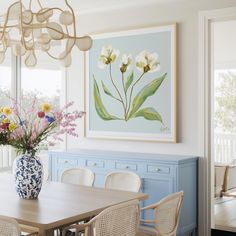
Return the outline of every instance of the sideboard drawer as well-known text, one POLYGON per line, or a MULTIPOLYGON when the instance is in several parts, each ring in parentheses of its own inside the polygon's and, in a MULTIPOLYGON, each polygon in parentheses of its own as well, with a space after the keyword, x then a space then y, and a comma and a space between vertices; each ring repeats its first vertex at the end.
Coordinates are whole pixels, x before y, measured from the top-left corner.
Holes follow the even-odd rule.
POLYGON ((104 168, 105 164, 104 161, 96 161, 98 160, 95 161, 91 160, 87 160, 86 162, 86 166, 90 167, 103 168, 104 168))
POLYGON ((57 160, 57 164, 65 166, 71 166, 69 165, 76 166, 77 164, 77 159, 73 159, 63 158, 58 158, 57 160))
POLYGON ((166 166, 154 165, 148 165, 147 167, 147 171, 151 173, 156 173, 165 174, 169 174, 170 172, 170 167, 166 166))
POLYGON ((136 164, 128 163, 116 162, 115 167, 117 169, 125 170, 129 170, 136 171, 137 169, 137 165, 136 164))

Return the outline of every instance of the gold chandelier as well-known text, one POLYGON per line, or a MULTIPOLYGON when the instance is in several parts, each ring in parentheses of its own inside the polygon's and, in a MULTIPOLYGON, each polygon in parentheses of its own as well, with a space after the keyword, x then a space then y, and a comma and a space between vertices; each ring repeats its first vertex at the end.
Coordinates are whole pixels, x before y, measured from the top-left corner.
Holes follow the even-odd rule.
POLYGON ((34 67, 37 63, 36 51, 40 50, 44 52, 49 56, 54 59, 62 61, 63 65, 67 67, 71 65, 71 52, 75 45, 79 50, 86 51, 90 49, 92 45, 92 39, 88 36, 78 37, 76 32, 75 15, 74 11, 67 0, 64 0, 66 10, 59 7, 47 7, 43 6, 40 0, 34 0, 30 0, 27 8, 23 5, 22 0, 18 0, 8 7, 6 14, 2 15, 3 19, 0 25, 0 64, 4 61, 6 52, 8 48, 12 48, 13 53, 17 56, 24 56, 24 62, 27 67, 34 67), (64 41, 63 46, 64 46, 63 50, 55 55, 53 48, 53 45, 57 45, 58 41, 64 41), (36 6, 31 3, 34 1, 36 6))

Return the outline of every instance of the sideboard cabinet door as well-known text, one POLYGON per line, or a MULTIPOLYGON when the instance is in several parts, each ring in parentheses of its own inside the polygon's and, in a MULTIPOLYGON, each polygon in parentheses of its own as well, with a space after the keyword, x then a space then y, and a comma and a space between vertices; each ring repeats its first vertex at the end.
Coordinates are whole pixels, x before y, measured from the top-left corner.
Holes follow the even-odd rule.
MULTIPOLYGON (((150 178, 143 178, 142 185, 143 183, 142 191, 148 194, 150 196, 149 197, 144 203, 143 201, 143 206, 146 206, 157 202, 166 196, 172 193, 173 191, 173 179, 171 178, 162 178, 164 177, 157 178, 159 179, 148 177, 150 178)), ((146 219, 152 219, 153 217, 153 212, 151 211, 145 211, 142 217, 143 217, 146 219)))

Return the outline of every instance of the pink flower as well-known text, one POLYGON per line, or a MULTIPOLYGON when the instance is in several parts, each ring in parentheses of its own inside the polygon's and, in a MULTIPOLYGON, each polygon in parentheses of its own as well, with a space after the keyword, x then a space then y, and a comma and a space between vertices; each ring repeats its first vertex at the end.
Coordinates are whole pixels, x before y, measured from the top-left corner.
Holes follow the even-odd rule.
POLYGON ((4 130, 8 129, 9 123, 4 123, 0 125, 0 129, 1 128, 4 130))
POLYGON ((55 111, 54 114, 56 119, 58 120, 62 119, 63 115, 62 117, 62 112, 58 111, 55 111))
POLYGON ((33 132, 31 135, 30 140, 32 144, 37 138, 37 136, 36 132, 33 132))

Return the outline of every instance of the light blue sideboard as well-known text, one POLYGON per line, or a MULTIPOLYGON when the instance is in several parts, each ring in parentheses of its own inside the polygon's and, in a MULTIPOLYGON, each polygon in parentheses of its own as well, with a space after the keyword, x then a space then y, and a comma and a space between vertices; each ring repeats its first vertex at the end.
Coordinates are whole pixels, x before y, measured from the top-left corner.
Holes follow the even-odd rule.
MULTIPOLYGON (((181 215, 180 223, 178 231, 178 235, 184 236, 190 234, 195 235, 197 227, 197 197, 198 193, 197 189, 198 165, 198 158, 191 156, 166 155, 158 154, 134 153, 108 151, 88 150, 69 150, 65 152, 58 152, 54 151, 49 153, 50 179, 53 181, 59 181, 61 174, 64 169, 78 166, 81 167, 87 167, 93 170, 96 175, 95 186, 102 187, 104 183, 105 176, 111 171, 126 170, 132 171, 138 174, 142 179, 142 191, 149 195, 149 199, 142 204, 146 205, 154 203, 171 193, 182 190, 184 191, 184 200, 181 215)), ((146 218, 150 217, 151 212, 144 216, 146 218)))

